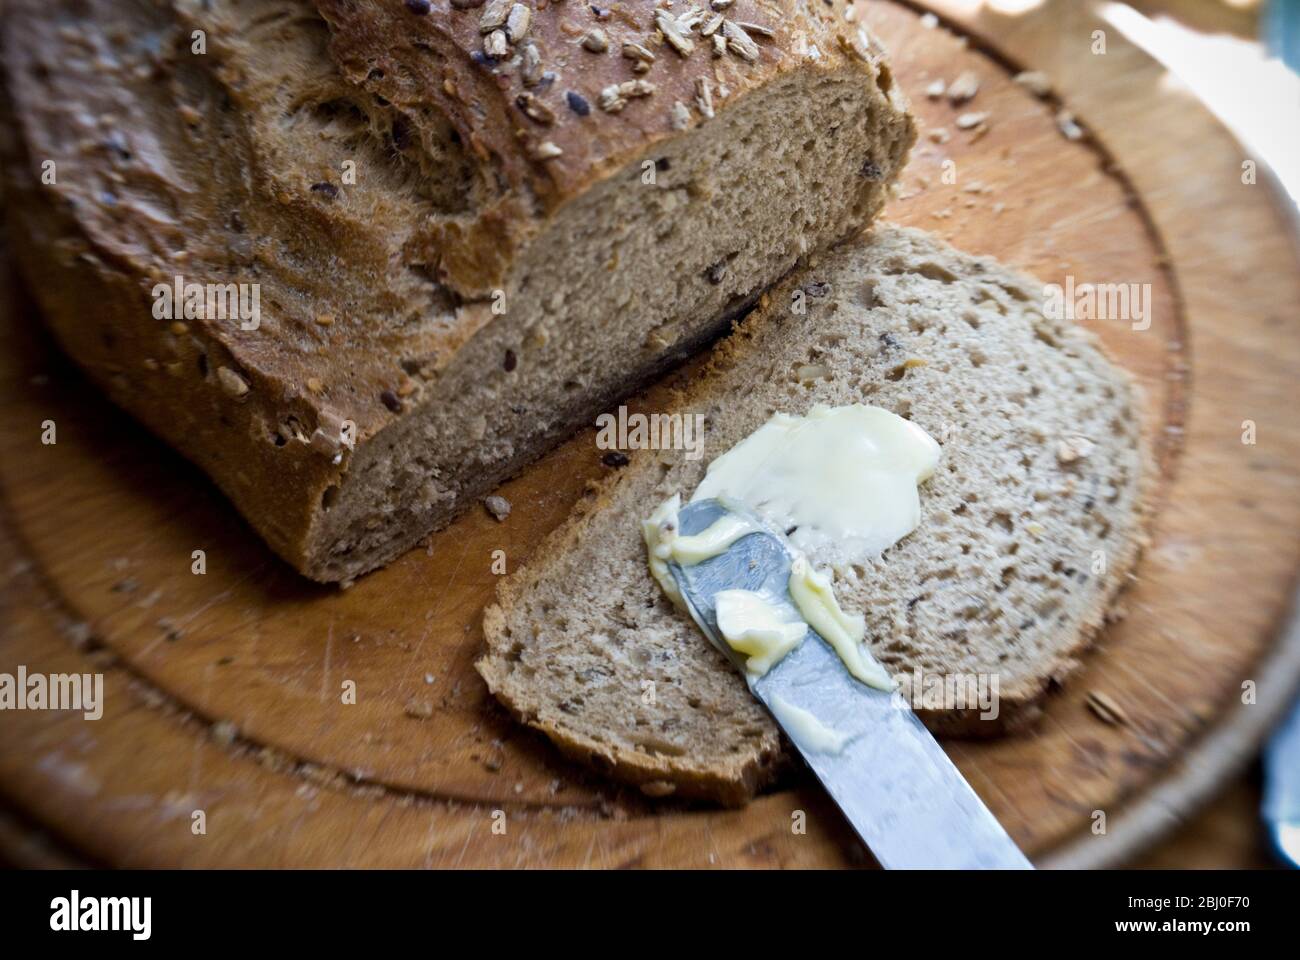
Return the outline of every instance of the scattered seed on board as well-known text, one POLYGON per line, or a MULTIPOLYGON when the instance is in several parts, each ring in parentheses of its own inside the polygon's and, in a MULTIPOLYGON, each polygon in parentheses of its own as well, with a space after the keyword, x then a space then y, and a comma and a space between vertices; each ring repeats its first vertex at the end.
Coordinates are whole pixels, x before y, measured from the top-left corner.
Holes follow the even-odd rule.
POLYGON ((484 498, 483 502, 487 512, 499 522, 504 522, 511 513, 512 505, 507 499, 498 495, 492 495, 484 498))
POLYGON ((1128 717, 1125 711, 1110 697, 1099 691, 1090 691, 1086 699, 1087 706, 1100 720, 1109 725, 1127 725, 1128 717))
POLYGON ((228 720, 222 720, 217 722, 211 727, 210 732, 213 739, 218 743, 224 746, 229 746, 233 744, 238 737, 238 728, 234 723, 228 720))
POLYGON ((957 117, 955 124, 960 130, 969 130, 978 127, 986 121, 989 115, 987 112, 969 112, 964 113, 957 117))
POLYGON ((1036 96, 1042 98, 1049 96, 1052 91, 1050 80, 1046 74, 1040 71, 1023 71, 1014 77, 1014 81, 1019 85, 1028 90, 1036 96))
POLYGON ((422 720, 428 719, 432 717, 434 712, 434 706, 430 701, 413 698, 406 703, 404 710, 406 716, 413 719, 422 720))
POLYGON ((959 106, 974 98, 980 88, 979 78, 971 71, 964 71, 947 87, 947 96, 952 106, 959 106))
POLYGON ((926 96, 930 99, 937 99, 942 98, 946 90, 945 82, 941 78, 933 81, 928 85, 925 91, 926 96))
POLYGON ((1055 119, 1059 130, 1067 140, 1076 141, 1083 139, 1085 135, 1083 128, 1079 125, 1071 112, 1064 109, 1058 112, 1055 119))

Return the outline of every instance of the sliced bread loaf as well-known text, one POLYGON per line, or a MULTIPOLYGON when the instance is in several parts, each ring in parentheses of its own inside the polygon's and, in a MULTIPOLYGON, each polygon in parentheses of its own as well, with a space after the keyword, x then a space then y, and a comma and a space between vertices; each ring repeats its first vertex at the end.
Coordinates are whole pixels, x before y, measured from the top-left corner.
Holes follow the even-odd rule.
POLYGON ((915 421, 943 445, 939 469, 921 488, 920 527, 875 561, 834 570, 835 589, 845 609, 864 612, 871 651, 894 674, 920 669, 932 677, 997 676, 998 718, 980 720, 980 708, 922 710, 923 719, 941 731, 975 735, 1001 732, 1031 719, 1049 684, 1067 674, 1105 616, 1139 549, 1146 477, 1136 389, 1078 326, 1043 317, 1041 286, 988 260, 966 256, 917 231, 881 225, 867 241, 846 244, 774 290, 769 301, 719 346, 705 374, 675 402, 673 412, 705 415, 705 456, 694 461, 675 450, 641 452, 551 537, 526 567, 503 582, 484 619, 487 652, 477 666, 493 692, 519 719, 548 735, 562 750, 658 795, 670 793, 741 803, 767 780, 783 750, 777 728, 730 665, 666 599, 648 572, 639 522, 674 491, 689 496, 711 461, 779 412, 802 414, 815 404, 872 403, 915 421))
POLYGON ((207 471, 272 547, 306 575, 326 582, 354 577, 391 559, 624 393, 725 329, 728 319, 803 258, 871 221, 914 138, 913 124, 875 41, 814 0, 736 0, 717 15, 706 5, 615 4, 372 0, 13 0, 3 5, 3 78, 11 122, 1 123, 17 252, 59 341, 113 398, 207 471), (184 282, 210 297, 201 315, 160 306, 154 291, 184 282), (218 310, 229 290, 260 301, 258 323, 218 310))

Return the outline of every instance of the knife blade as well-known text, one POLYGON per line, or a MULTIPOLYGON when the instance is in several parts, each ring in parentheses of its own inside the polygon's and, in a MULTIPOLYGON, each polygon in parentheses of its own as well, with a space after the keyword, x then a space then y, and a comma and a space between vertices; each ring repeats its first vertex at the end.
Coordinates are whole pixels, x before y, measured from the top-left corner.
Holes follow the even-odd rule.
POLYGON ((1264 750, 1264 786, 1261 812, 1278 855, 1293 868, 1300 867, 1300 701, 1296 702, 1289 715, 1271 737, 1264 750))
MULTIPOLYGON (((757 680, 749 679, 752 692, 766 705, 876 859, 886 868, 1033 869, 1031 865, 901 696, 864 685, 849 674, 831 647, 812 628, 802 643, 757 680), (826 730, 833 731, 842 748, 830 749, 803 724, 790 721, 805 710, 826 730)), ((761 519, 741 505, 706 499, 685 504, 678 513, 679 532, 688 536, 703 531, 728 512, 746 515, 764 529, 736 540, 725 552, 688 567, 670 561, 669 567, 691 615, 708 639, 743 670, 743 660, 719 634, 714 597, 724 589, 756 591, 772 603, 794 610, 787 586, 794 553, 784 538, 769 530, 761 519)))

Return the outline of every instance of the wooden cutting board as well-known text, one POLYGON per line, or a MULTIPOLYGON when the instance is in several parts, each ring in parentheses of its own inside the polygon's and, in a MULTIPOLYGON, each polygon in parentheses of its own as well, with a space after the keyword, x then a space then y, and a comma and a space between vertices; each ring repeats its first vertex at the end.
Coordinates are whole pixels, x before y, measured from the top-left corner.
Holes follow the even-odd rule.
MULTIPOLYGON (((35 826, 47 834, 51 861, 141 866, 446 865, 826 866, 870 862, 822 791, 800 774, 740 812, 653 802, 563 761, 548 743, 506 718, 471 667, 481 645, 479 614, 495 585, 494 551, 514 570, 606 467, 588 430, 503 488, 514 512, 500 525, 479 509, 386 569, 343 591, 309 585, 271 556, 203 477, 101 400, 55 352, 11 281, 0 294, 0 672, 104 672, 107 698, 102 720, 49 711, 0 714, 1 843, 35 826), (41 443, 44 422, 56 423, 57 444, 41 443), (206 574, 192 573, 193 551, 204 550, 206 574)), ((995 742, 949 742, 951 755, 1017 841, 1041 864, 1116 862, 1152 838, 1246 756, 1300 677, 1300 638, 1285 630, 1300 553, 1299 285, 1296 234, 1265 172, 1243 184, 1244 150, 1154 64, 1081 4, 1048 4, 1026 18, 960 17, 933 29, 910 7, 877 1, 864 14, 890 50, 896 79, 911 96, 925 130, 888 215, 1053 281, 1150 283, 1151 325, 1090 320, 1113 355, 1140 379, 1148 396, 1147 425, 1160 446, 1161 506, 1149 550, 1124 601, 1127 610, 1031 734, 995 742), (925 96, 927 85, 966 70, 981 80, 976 99, 959 107, 925 96), (1046 70, 1059 94, 1041 100, 1010 79, 1021 66, 1046 70), (1120 709, 1121 723, 1105 723, 1086 703, 1098 693, 1120 709), (1056 114, 1071 109, 1089 136, 1068 140, 1056 114), (962 131, 956 119, 964 112, 988 113, 983 125, 962 131), (1107 53, 1090 53, 1092 29, 1107 30, 1107 53), (1253 421, 1257 443, 1243 444, 1243 421, 1253 421), (1256 684, 1254 703, 1242 704, 1244 682, 1256 684)))

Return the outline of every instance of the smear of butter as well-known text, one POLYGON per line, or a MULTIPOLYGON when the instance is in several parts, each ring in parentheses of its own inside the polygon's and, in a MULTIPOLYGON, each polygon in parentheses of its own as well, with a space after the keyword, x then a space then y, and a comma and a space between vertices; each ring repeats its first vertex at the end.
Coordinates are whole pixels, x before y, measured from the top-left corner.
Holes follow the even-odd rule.
POLYGON ((680 494, 675 494, 658 506, 642 524, 643 538, 646 544, 649 567, 652 575, 672 602, 681 609, 685 607, 684 600, 666 562, 672 557, 672 546, 679 534, 678 512, 681 504, 680 494))
POLYGON ((783 729, 802 750, 834 755, 841 753, 852 737, 826 725, 813 713, 786 700, 776 693, 768 698, 768 705, 783 729))
POLYGON ((682 566, 691 566, 724 552, 739 539, 752 533, 763 531, 762 525, 745 516, 732 513, 724 514, 706 529, 694 535, 681 535, 678 515, 681 503, 679 493, 662 502, 642 524, 643 539, 645 540, 651 573, 671 600, 680 607, 684 605, 680 592, 668 568, 668 561, 673 560, 682 566))
POLYGON ((743 441, 713 461, 690 500, 725 496, 747 504, 775 528, 787 532, 792 545, 825 564, 840 565, 877 556, 916 528, 921 516, 917 484, 934 474, 941 448, 922 428, 882 408, 858 404, 837 407, 815 406, 803 417, 778 413, 743 441))
POLYGON ((680 565, 685 566, 696 564, 724 552, 739 539, 752 533, 763 531, 763 527, 747 517, 732 513, 726 513, 700 533, 688 536, 678 536, 671 545, 671 555, 680 565))
POLYGON ((792 562, 788 588, 796 607, 806 622, 826 640, 836 652, 852 676, 872 687, 889 691, 894 689, 893 679, 864 649, 865 621, 862 615, 850 615, 844 612, 834 594, 830 578, 812 568, 806 557, 800 554, 792 562))
POLYGON ((776 663, 801 644, 807 633, 808 624, 782 616, 782 610, 757 592, 735 589, 719 591, 714 598, 718 629, 731 648, 746 656, 746 672, 752 678, 762 677, 776 663))
MULTIPOLYGON (((858 404, 838 407, 815 406, 803 417, 780 413, 709 465, 704 479, 691 497, 692 502, 711 497, 748 506, 775 530, 783 532, 795 553, 787 589, 802 619, 833 647, 853 677, 878 689, 893 690, 893 681, 864 646, 865 622, 861 615, 850 615, 840 607, 829 576, 816 570, 808 555, 833 567, 876 557, 915 529, 921 517, 917 485, 933 475, 940 453, 939 445, 920 427, 882 408, 858 404)), ((707 529, 691 537, 681 537, 677 516, 682 500, 675 494, 643 522, 651 572, 675 604, 685 604, 667 566, 670 559, 687 566, 723 552, 740 538, 762 528, 735 512, 722 517, 707 529)), ((754 649, 746 668, 761 675, 799 643, 785 647, 761 632, 744 636, 740 642, 754 649)), ((744 653, 751 653, 727 637, 728 644, 744 653)))

